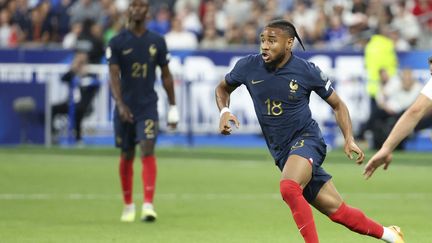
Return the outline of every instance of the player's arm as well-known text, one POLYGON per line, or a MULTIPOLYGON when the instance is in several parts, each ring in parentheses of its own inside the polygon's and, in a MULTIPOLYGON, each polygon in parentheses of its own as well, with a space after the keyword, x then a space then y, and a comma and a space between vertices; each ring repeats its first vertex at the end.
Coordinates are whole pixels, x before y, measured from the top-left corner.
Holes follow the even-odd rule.
POLYGON ((115 64, 110 64, 109 67, 110 82, 109 82, 112 94, 115 101, 120 117, 122 121, 133 122, 133 115, 130 110, 124 103, 122 98, 121 89, 120 73, 120 69, 119 65, 115 64))
POLYGON ((339 97, 336 92, 332 92, 332 94, 325 100, 332 108, 335 114, 336 121, 338 124, 342 132, 345 139, 345 143, 344 150, 348 157, 351 159, 353 159, 352 152, 356 153, 358 156, 355 163, 361 164, 364 158, 364 153, 357 145, 354 140, 352 132, 352 125, 348 109, 345 103, 339 97))
POLYGON ((416 100, 404 113, 397 122, 386 140, 379 151, 375 154, 371 158, 366 165, 363 173, 366 179, 370 178, 376 169, 382 165, 384 165, 384 169, 387 169, 392 160, 392 153, 394 149, 398 146, 400 142, 410 134, 411 134, 415 127, 423 116, 432 108, 432 100, 427 97, 421 93, 416 100))
POLYGON ((424 95, 420 94, 412 106, 407 109, 395 125, 382 147, 388 150, 393 151, 397 147, 400 142, 410 134, 411 134, 415 127, 421 119, 426 113, 426 112, 432 108, 432 101, 424 95))
POLYGON ((226 80, 224 78, 218 85, 215 90, 216 103, 220 112, 220 120, 219 127, 220 133, 226 135, 230 135, 232 130, 230 123, 230 122, 234 122, 234 123, 238 129, 239 125, 239 122, 237 118, 232 114, 231 113, 229 109, 230 99, 230 94, 237 88, 227 84, 226 80))
POLYGON ((174 129, 175 129, 179 120, 179 113, 176 104, 174 86, 173 78, 168 65, 165 65, 161 66, 161 77, 163 85, 168 97, 169 107, 167 117, 168 126, 174 129))

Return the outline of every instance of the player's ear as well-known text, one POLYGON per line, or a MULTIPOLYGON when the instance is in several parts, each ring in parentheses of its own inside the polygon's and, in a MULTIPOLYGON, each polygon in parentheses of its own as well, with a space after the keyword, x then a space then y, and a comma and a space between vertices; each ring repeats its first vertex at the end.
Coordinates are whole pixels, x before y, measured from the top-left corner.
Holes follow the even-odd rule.
POLYGON ((286 50, 291 50, 293 46, 294 40, 294 38, 290 38, 292 37, 288 38, 287 37, 286 44, 286 50))

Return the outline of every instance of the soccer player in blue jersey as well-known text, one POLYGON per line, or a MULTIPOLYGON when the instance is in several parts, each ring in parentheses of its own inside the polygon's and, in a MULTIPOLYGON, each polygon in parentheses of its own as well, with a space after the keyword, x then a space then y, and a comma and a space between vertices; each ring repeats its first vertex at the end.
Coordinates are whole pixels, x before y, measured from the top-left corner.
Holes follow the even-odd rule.
POLYGON ((356 144, 353 138, 351 121, 347 107, 334 90, 331 82, 316 65, 292 54, 291 50, 294 43, 294 37, 303 45, 294 27, 290 22, 283 20, 275 20, 266 25, 261 34, 261 54, 250 55, 239 60, 231 72, 227 74, 216 88, 216 101, 220 111, 220 132, 225 135, 231 135, 233 122, 239 128, 239 123, 236 117, 229 111, 230 95, 236 88, 242 84, 246 86, 252 98, 256 114, 269 150, 281 172, 280 191, 283 199, 290 207, 293 217, 302 236, 307 243, 315 243, 319 242, 310 204, 335 222, 341 224, 358 233, 371 236, 389 242, 404 242, 399 228, 395 226, 385 227, 366 217, 364 213, 358 209, 348 206, 337 191, 328 173, 321 167, 326 155, 326 146, 317 123, 311 117, 311 112, 309 106, 309 98, 312 91, 316 93, 332 107, 337 122, 345 138, 344 150, 349 158, 353 160, 353 153, 358 154, 356 162, 361 163, 364 158, 364 154, 356 144))
POLYGON ((143 221, 151 222, 155 220, 157 215, 153 207, 153 201, 156 179, 156 159, 154 153, 155 144, 158 133, 157 95, 154 89, 156 66, 160 66, 163 86, 166 91, 170 105, 167 117, 168 124, 171 128, 175 128, 180 116, 176 107, 172 75, 168 66, 168 53, 166 44, 163 37, 146 29, 145 20, 149 5, 147 0, 132 0, 128 8, 128 27, 110 41, 106 54, 109 64, 110 84, 112 93, 116 103, 114 118, 114 125, 116 146, 121 149, 120 164, 119 168, 124 204, 125 204, 121 218, 122 222, 132 222, 135 218, 135 207, 132 200, 133 162, 135 155, 135 147, 138 142, 141 151, 142 171, 142 179, 144 191, 144 200, 141 217, 143 221))

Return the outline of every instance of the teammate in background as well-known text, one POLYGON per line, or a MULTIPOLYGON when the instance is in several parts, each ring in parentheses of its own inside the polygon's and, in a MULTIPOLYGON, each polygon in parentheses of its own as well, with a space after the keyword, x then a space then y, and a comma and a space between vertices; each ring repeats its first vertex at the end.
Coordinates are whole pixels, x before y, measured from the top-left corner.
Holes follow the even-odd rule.
POLYGON ((136 144, 138 143, 141 150, 142 172, 142 180, 144 191, 144 202, 142 208, 141 220, 149 222, 154 221, 157 215, 153 207, 153 202, 157 169, 154 151, 158 128, 157 95, 154 89, 156 65, 160 65, 163 84, 167 94, 170 105, 167 116, 168 125, 174 129, 179 119, 178 111, 176 107, 173 80, 168 65, 168 51, 163 37, 146 29, 145 20, 149 7, 148 0, 132 0, 128 8, 128 14, 129 20, 127 28, 112 39, 106 51, 106 55, 109 63, 110 85, 116 104, 114 119, 115 138, 116 146, 121 149, 120 164, 119 169, 124 202, 125 206, 120 220, 127 223, 135 220, 135 206, 132 199, 133 165, 136 144))
POLYGON ((283 20, 275 20, 266 25, 261 34, 261 54, 250 55, 238 61, 232 71, 225 76, 216 89, 216 103, 220 110, 220 132, 226 136, 232 133, 231 121, 239 128, 238 118, 229 111, 230 95, 238 86, 244 84, 247 88, 253 101, 256 114, 269 149, 277 165, 282 172, 280 184, 280 191, 283 199, 290 208, 295 222, 306 243, 315 243, 319 242, 311 208, 309 203, 332 220, 360 234, 368 235, 389 242, 404 242, 399 228, 395 226, 384 227, 369 218, 360 210, 346 205, 334 186, 330 176, 321 166, 326 155, 326 146, 317 123, 311 117, 311 112, 308 104, 311 91, 315 92, 331 106, 335 114, 336 120, 345 138, 344 151, 349 158, 353 159, 352 152, 358 155, 356 162, 361 163, 364 158, 364 154, 354 141, 352 133, 352 127, 348 110, 345 104, 334 91, 331 81, 325 76, 317 66, 292 54, 292 48, 296 37, 303 46, 294 26, 290 22, 283 20))
MULTIPOLYGON (((397 122, 386 140, 379 151, 370 159, 366 165, 364 170, 364 174, 366 178, 370 178, 373 174, 377 168, 383 165, 385 170, 387 169, 392 160, 392 151, 397 147, 399 143, 411 133, 419 122, 432 108, 432 78, 430 78, 415 101, 404 113, 397 122)), ((432 76, 432 57, 429 57, 428 61, 431 74, 432 76)))

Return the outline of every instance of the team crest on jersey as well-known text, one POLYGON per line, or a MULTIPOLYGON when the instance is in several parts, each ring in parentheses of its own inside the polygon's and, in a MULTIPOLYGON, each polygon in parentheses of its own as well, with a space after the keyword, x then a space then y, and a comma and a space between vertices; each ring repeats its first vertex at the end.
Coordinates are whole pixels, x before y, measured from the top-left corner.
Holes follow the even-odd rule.
POLYGON ((295 93, 298 89, 298 85, 297 80, 292 79, 290 82, 289 86, 290 88, 290 92, 295 93))
POLYGON ((152 58, 154 58, 157 52, 157 49, 155 44, 151 44, 149 48, 149 53, 152 58))

